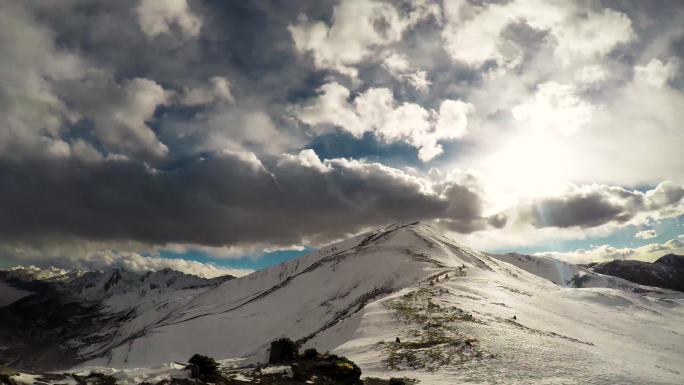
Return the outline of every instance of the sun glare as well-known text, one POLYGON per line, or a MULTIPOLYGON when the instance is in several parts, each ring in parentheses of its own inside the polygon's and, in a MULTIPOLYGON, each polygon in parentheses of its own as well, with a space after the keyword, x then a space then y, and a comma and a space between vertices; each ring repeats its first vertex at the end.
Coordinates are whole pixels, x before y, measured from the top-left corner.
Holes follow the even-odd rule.
POLYGON ((550 194, 561 190, 568 181, 568 174, 572 163, 572 159, 567 148, 562 141, 562 138, 548 134, 536 132, 530 132, 513 137, 484 163, 485 172, 489 175, 498 183, 505 194, 511 199, 550 194))

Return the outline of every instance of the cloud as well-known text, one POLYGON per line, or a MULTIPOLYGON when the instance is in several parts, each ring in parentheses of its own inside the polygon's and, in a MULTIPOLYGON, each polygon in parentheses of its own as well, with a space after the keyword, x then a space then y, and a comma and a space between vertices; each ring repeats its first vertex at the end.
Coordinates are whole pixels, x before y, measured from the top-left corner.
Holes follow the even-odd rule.
POLYGON ((652 86, 660 88, 667 84, 667 82, 673 79, 677 75, 679 67, 678 61, 674 58, 669 58, 666 63, 657 58, 653 58, 644 66, 635 66, 635 75, 637 80, 648 84, 652 86))
POLYGON ((178 254, 193 253, 198 253, 209 256, 216 259, 242 259, 248 256, 252 260, 257 260, 261 258, 266 254, 284 251, 305 251, 307 247, 299 244, 283 245, 252 244, 244 246, 209 246, 194 244, 189 244, 166 244, 163 246, 154 247, 152 254, 158 254, 164 252, 169 252, 178 254))
POLYGON ((298 106, 294 111, 297 118, 303 122, 312 126, 325 125, 339 125, 354 136, 359 137, 368 129, 365 124, 358 115, 348 100, 351 94, 348 89, 336 82, 323 84, 318 90, 318 96, 307 104, 303 106, 298 106))
POLYGON ((395 53, 391 53, 383 60, 382 65, 391 75, 398 79, 406 82, 421 92, 427 92, 432 82, 428 79, 427 72, 423 70, 413 70, 405 56, 395 53))
POLYGON ((163 88, 153 81, 141 78, 135 78, 112 88, 107 101, 97 105, 93 105, 90 115, 94 123, 95 132, 100 140, 111 149, 127 155, 136 155, 161 157, 168 153, 168 147, 159 141, 153 130, 147 125, 148 121, 152 120, 157 107, 167 103, 168 97, 163 88))
POLYGON ((298 147, 302 142, 296 133, 291 133, 281 127, 277 126, 270 115, 264 111, 235 108, 220 108, 195 117, 193 121, 181 121, 173 123, 173 130, 187 141, 186 148, 192 149, 194 153, 200 153, 218 151, 224 148, 229 148, 244 151, 253 151, 260 154, 279 155, 286 151, 298 147))
POLYGON ((139 253, 160 247, 209 247, 212 253, 232 256, 259 248, 324 242, 391 221, 413 217, 432 220, 489 248, 486 238, 504 237, 508 245, 583 237, 681 214, 682 157, 684 97, 680 74, 681 4, 558 2, 515 0, 503 2, 460 1, 218 2, 195 1, 87 3, 77 0, 65 2, 5 2, 0 5, 0 175, 1 216, 0 239, 6 245, 41 243, 43 252, 86 241, 88 251, 120 249, 139 253), (631 186, 658 186, 641 193, 631 186))
POLYGON ((607 70, 600 65, 594 64, 592 65, 584 66, 575 72, 574 76, 574 80, 579 84, 585 87, 594 87, 599 85, 605 81, 608 77, 607 70))
POLYGON ((634 248, 625 247, 621 248, 608 245, 603 245, 588 249, 580 249, 568 252, 549 252, 537 253, 536 255, 552 257, 570 262, 579 264, 595 262, 604 262, 614 260, 639 260, 648 262, 652 262, 669 253, 684 254, 684 236, 680 235, 678 238, 672 239, 664 243, 652 243, 640 247, 634 248))
POLYGON ((632 76, 632 65, 628 63, 603 62, 599 68, 604 68, 607 77, 597 83, 579 83, 573 79, 578 70, 566 72, 550 69, 546 61, 539 71, 528 71, 519 76, 506 76, 488 81, 482 88, 467 96, 467 100, 475 106, 476 114, 472 117, 469 141, 479 149, 467 157, 453 157, 455 166, 475 168, 512 187, 513 193, 529 193, 526 187, 537 183, 543 188, 569 181, 579 184, 601 183, 626 186, 655 185, 664 180, 674 180, 681 183, 684 177, 683 163, 679 160, 677 143, 684 139, 684 131, 679 129, 679 122, 684 116, 684 94, 675 87, 677 80, 671 80, 669 86, 655 87, 632 76), (549 71, 560 80, 556 84, 566 87, 542 93, 537 85, 538 78, 549 71))
POLYGON ((171 104, 171 94, 154 81, 144 78, 127 79, 117 82, 108 74, 96 69, 90 68, 79 80, 60 83, 60 95, 65 104, 69 105, 78 118, 72 120, 71 124, 63 124, 61 128, 68 135, 62 140, 67 141, 67 147, 80 146, 77 150, 84 150, 87 146, 90 153, 99 152, 106 155, 121 156, 143 161, 153 161, 165 157, 169 151, 167 145, 162 143, 157 134, 150 125, 156 120, 155 114, 159 108, 171 104), (78 126, 78 130, 73 129, 78 126))
POLYGON ((2 3, 0 7, 0 48, 2 52, 2 68, 0 72, 0 152, 2 156, 16 158, 29 151, 64 153, 64 143, 61 139, 65 123, 77 121, 79 117, 60 97, 54 86, 55 81, 66 81, 79 78, 84 65, 78 57, 54 46, 49 30, 39 27, 28 12, 18 3, 2 3))
POLYGON ((551 131, 566 135, 571 135, 591 121, 594 108, 591 104, 581 99, 573 85, 561 84, 554 82, 539 84, 536 93, 532 99, 516 106, 511 109, 514 118, 522 122, 531 129, 535 131, 551 131))
MULTIPOLYGON (((670 179, 682 181, 682 163, 675 160, 679 151, 675 143, 684 140, 684 133, 680 128, 679 122, 684 116, 684 94, 679 90, 664 86, 658 87, 642 78, 645 74, 637 74, 633 82, 628 82, 608 97, 601 108, 594 111, 592 122, 574 136, 576 141, 571 143, 573 152, 582 153, 588 164, 621 164, 610 172, 585 167, 584 173, 589 173, 588 178, 601 177, 614 183, 652 183, 657 180, 670 179), (669 140, 660 140, 665 137, 669 140)), ((660 84, 666 78, 657 76, 650 81, 660 84)))
POLYGON ((466 173, 447 175, 438 182, 381 164, 341 158, 321 160, 311 151, 304 151, 296 156, 284 156, 274 164, 263 163, 252 153, 227 150, 170 170, 156 170, 126 159, 114 158, 88 163, 75 159, 26 161, 20 165, 0 160, 0 174, 14 183, 0 185, 0 198, 5 203, 0 210, 0 218, 9 218, 0 222, 0 244, 21 245, 43 239, 48 245, 74 239, 104 242, 137 242, 144 245, 188 244, 223 246, 318 244, 392 221, 439 218, 463 233, 486 228, 488 218, 484 213, 485 203, 478 188, 478 182, 466 173), (31 188, 35 180, 41 180, 41 188, 31 188))
POLYGON ((684 214, 684 187, 674 182, 667 181, 661 183, 652 190, 645 192, 630 190, 617 186, 599 185, 570 186, 567 190, 560 194, 532 199, 515 208, 518 222, 529 223, 538 228, 549 227, 568 228, 572 227, 589 228, 609 224, 637 224, 645 222, 650 219, 656 220, 673 217, 684 214))
MULTIPOLYGON (((107 17, 102 16, 97 8, 91 18, 103 17, 101 24, 83 25, 79 9, 57 4, 50 6, 37 4, 3 5, 3 14, 7 19, 0 28, 6 29, 2 43, 4 69, 0 73, 0 95, 0 122, 0 156, 19 160, 25 156, 66 157, 70 155, 93 161, 106 156, 123 156, 136 161, 155 163, 175 160, 180 157, 228 147, 270 153, 280 153, 293 147, 296 135, 276 128, 265 108, 261 106, 234 106, 233 84, 224 76, 204 76, 200 67, 170 69, 159 59, 168 54, 157 46, 164 42, 150 43, 142 36, 130 36, 131 28, 127 28, 120 8, 108 10, 107 17), (124 40, 131 52, 122 64, 116 61, 118 53, 99 51, 101 47, 114 47, 124 40), (51 14, 62 15, 77 25, 56 25, 66 30, 61 33, 48 29, 51 14), (165 75, 160 82, 134 73, 152 73, 166 67, 174 76, 165 75), (96 42, 72 41, 71 26, 77 31, 92 30, 92 34, 76 34, 82 38, 101 39, 96 42), (113 19, 123 31, 98 28, 115 28, 107 22, 113 19), (139 60, 142 67, 149 65, 152 69, 135 68, 139 60), (81 45, 93 46, 91 50, 80 50, 81 45), (157 52, 153 59, 144 56, 151 52, 157 52), (115 73, 124 66, 130 66, 121 74, 115 73), (192 107, 193 114, 189 115, 185 107, 192 107), (146 45, 145 50, 137 51, 139 45, 146 45), (34 20, 35 14, 41 15, 41 20, 34 20), (99 63, 103 57, 111 60, 99 63), (25 9, 32 5, 39 9, 25 9), (55 43, 58 35, 61 43, 55 43)), ((174 63, 184 62, 184 48, 174 47, 174 63)))
POLYGON ((514 45, 500 38, 505 27, 514 20, 507 15, 506 6, 493 5, 482 7, 473 7, 466 1, 451 1, 445 3, 444 13, 446 22, 442 34, 447 53, 454 59, 465 63, 471 66, 481 66, 486 62, 492 60, 503 66, 515 66, 519 60, 519 51, 514 45))
POLYGON ((369 57, 375 48, 386 46, 399 41, 406 30, 412 27, 419 21, 438 12, 436 5, 431 5, 426 2, 415 2, 411 4, 411 9, 406 12, 402 12, 389 3, 373 0, 344 0, 334 7, 332 21, 329 25, 321 21, 308 21, 306 16, 302 16, 299 22, 288 27, 298 51, 302 53, 310 52, 313 57, 315 66, 320 69, 332 69, 354 78, 357 74, 357 69, 353 67, 369 57))
POLYGON ((63 266, 70 268, 80 268, 90 270, 98 270, 115 267, 124 269, 130 271, 141 273, 149 271, 158 271, 167 268, 185 273, 207 278, 212 278, 225 275, 244 276, 254 271, 250 269, 240 269, 223 267, 213 264, 184 259, 173 259, 150 256, 143 256, 136 253, 107 250, 92 252, 86 258, 82 259, 74 260, 64 263, 63 266))
POLYGON ((221 102, 234 103, 235 101, 230 89, 231 85, 229 80, 224 77, 215 76, 210 79, 210 84, 202 87, 190 88, 185 88, 180 96, 179 104, 190 106, 196 106, 208 104, 216 102, 221 102))
POLYGON ((202 20, 191 12, 186 1, 187 0, 167 0, 163 1, 151 0, 141 0, 136 10, 140 27, 145 34, 150 37, 155 37, 162 34, 170 34, 172 31, 172 26, 176 26, 183 35, 187 37, 198 37, 202 26, 202 20))
POLYGON ((0 148, 11 147, 13 151, 2 151, 3 156, 20 157, 27 153, 43 153, 47 156, 65 157, 74 151, 82 155, 98 157, 101 149, 127 156, 148 158, 164 156, 168 150, 146 123, 152 120, 157 107, 167 103, 167 93, 158 83, 145 78, 134 78, 117 81, 106 71, 96 67, 76 54, 55 44, 52 31, 39 27, 24 7, 7 5, 2 13, 8 20, 2 24, 7 30, 2 41, 4 70, 0 72, 0 84, 5 95, 0 97, 0 126, 0 148), (94 145, 93 138, 99 142, 94 145))
POLYGON ((589 12, 585 15, 575 14, 559 26, 555 26, 547 22, 538 23, 540 27, 545 26, 549 28, 557 41, 555 53, 562 63, 566 64, 575 59, 586 59, 604 55, 608 53, 619 44, 628 43, 635 37, 631 25, 631 21, 628 16, 622 13, 607 8, 596 12, 589 12))
POLYGON ((654 230, 642 230, 644 231, 639 231, 635 234, 635 238, 642 239, 649 239, 654 238, 658 236, 657 232, 654 230))
POLYGON ((359 138, 366 132, 370 132, 387 143, 402 141, 418 149, 418 157, 423 161, 429 161, 444 151, 438 141, 459 139, 467 133, 468 114, 473 113, 473 106, 460 100, 443 100, 438 111, 429 111, 417 104, 406 102, 398 105, 391 91, 386 88, 371 88, 354 98, 352 102, 348 101, 350 95, 350 91, 337 82, 324 84, 319 90, 319 95, 305 104, 294 108, 294 114, 297 119, 319 130, 327 130, 327 127, 338 127, 359 138))
POLYGON ((631 41, 634 37, 630 18, 622 13, 607 8, 599 10, 579 9, 575 3, 553 3, 536 0, 516 0, 504 3, 487 3, 480 5, 472 4, 467 1, 445 2, 445 17, 446 21, 442 34, 446 50, 454 59, 476 67, 492 61, 505 68, 514 68, 521 64, 524 48, 518 42, 509 38, 506 32, 517 24, 522 23, 535 30, 547 32, 552 38, 548 39, 554 50, 554 55, 561 64, 568 65, 573 61, 590 59, 605 55, 619 44, 631 41))
POLYGON ((179 258, 163 258, 156 253, 160 250, 145 244, 133 242, 105 242, 70 239, 63 239, 58 241, 41 238, 30 242, 0 243, 0 253, 5 264, 25 265, 30 264, 46 268, 55 266, 64 269, 100 270, 110 268, 120 268, 137 272, 156 271, 168 268, 186 273, 209 278, 229 274, 235 276, 241 276, 251 273, 251 269, 240 269, 221 266, 211 263, 204 263, 192 260, 179 258))

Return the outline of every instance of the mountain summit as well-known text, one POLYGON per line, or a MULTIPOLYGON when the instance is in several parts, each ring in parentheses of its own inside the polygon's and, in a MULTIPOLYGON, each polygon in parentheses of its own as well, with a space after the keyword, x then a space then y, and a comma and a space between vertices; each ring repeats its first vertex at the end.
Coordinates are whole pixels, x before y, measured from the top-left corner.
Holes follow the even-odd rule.
POLYGON ((62 366, 133 368, 183 361, 197 353, 221 359, 238 359, 241 365, 267 361, 270 342, 286 336, 302 347, 332 352, 352 358, 367 375, 413 377, 431 384, 467 382, 554 382, 661 383, 676 383, 684 360, 683 293, 640 285, 549 258, 513 254, 491 255, 462 246, 427 225, 418 222, 397 224, 371 231, 244 277, 210 281, 166 271, 137 276, 121 271, 104 272, 92 279, 85 272, 72 280, 85 284, 54 283, 40 295, 29 295, 1 309, 4 314, 15 314, 14 334, 1 356, 12 364, 45 368, 50 361, 62 366), (61 317, 41 330, 67 334, 52 341, 67 341, 38 355, 27 353, 25 348, 40 345, 33 335, 20 332, 21 315, 34 316, 38 307, 71 311, 77 316, 54 310, 61 317))

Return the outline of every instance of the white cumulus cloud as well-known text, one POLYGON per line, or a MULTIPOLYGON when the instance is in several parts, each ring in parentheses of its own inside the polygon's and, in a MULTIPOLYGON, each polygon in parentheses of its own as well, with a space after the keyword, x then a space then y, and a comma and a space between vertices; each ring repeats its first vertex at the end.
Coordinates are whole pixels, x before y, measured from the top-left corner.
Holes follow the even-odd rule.
POLYGON ((349 90, 335 82, 322 85, 317 97, 305 104, 294 109, 295 116, 301 121, 312 126, 318 126, 317 130, 325 130, 329 127, 338 127, 357 137, 361 136, 366 132, 370 132, 387 143, 402 141, 418 149, 418 156, 423 161, 428 161, 442 153, 443 149, 439 141, 459 139, 467 133, 468 115, 475 109, 471 104, 458 100, 443 100, 438 111, 428 110, 415 103, 398 103, 388 88, 371 88, 357 96, 352 101, 348 100, 350 95, 349 90))
POLYGON ((383 47, 399 41, 405 31, 427 16, 439 13, 436 5, 417 2, 409 12, 401 12, 389 2, 370 0, 343 0, 334 8, 333 19, 330 25, 320 21, 309 21, 303 16, 298 24, 288 26, 289 30, 295 43, 296 49, 302 53, 310 52, 313 57, 315 66, 322 69, 332 69, 355 78, 358 72, 354 66, 372 55, 377 47, 383 47))
POLYGON ((684 254, 684 242, 681 235, 664 243, 653 243, 634 248, 628 247, 616 247, 608 245, 602 245, 587 249, 580 249, 568 252, 549 252, 537 253, 536 255, 546 256, 561 259, 573 263, 581 263, 602 262, 614 260, 639 260, 648 262, 652 262, 669 253, 680 254, 684 254))
POLYGON ((635 237, 639 239, 649 239, 657 237, 657 233, 656 231, 651 229, 652 230, 646 230, 640 231, 635 234, 635 237))
POLYGON ((218 102, 234 103, 235 100, 231 92, 231 84, 228 78, 216 76, 217 77, 212 77, 207 85, 201 87, 189 88, 185 88, 181 94, 179 101, 182 105, 193 106, 198 106, 218 102))
POLYGON ((563 135, 571 135, 591 121, 594 108, 589 102, 583 100, 577 93, 575 86, 570 84, 560 84, 556 82, 548 82, 539 85, 534 96, 528 100, 512 108, 513 117, 527 125, 531 130, 542 132, 546 131, 557 132, 563 135))
POLYGON ((109 97, 109 104, 105 106, 94 106, 91 112, 95 125, 95 131, 99 139, 113 150, 122 152, 126 154, 148 154, 154 156, 162 156, 167 154, 168 150, 167 146, 160 142, 154 132, 146 123, 152 119, 157 107, 167 103, 168 95, 162 87, 152 80, 141 78, 135 78, 113 88, 109 97))
POLYGON ((493 61, 504 67, 516 67, 522 58, 522 48, 506 36, 505 31, 514 24, 523 23, 536 30, 548 32, 551 38, 547 41, 553 45, 554 55, 564 66, 573 61, 590 59, 602 56, 611 51, 616 45, 629 42, 634 38, 631 21, 625 14, 609 9, 594 10, 580 9, 576 2, 553 2, 538 0, 514 0, 510 2, 475 4, 465 1, 445 1, 445 17, 446 21, 442 34, 446 50, 454 59, 472 66, 480 66, 488 61, 493 61))
POLYGON ((635 66, 635 75, 637 80, 659 88, 663 86, 677 75, 679 68, 678 60, 671 58, 664 62, 657 58, 653 58, 645 66, 635 66))
POLYGON ((172 26, 176 25, 183 34, 188 37, 198 37, 202 26, 202 20, 191 12, 186 1, 187 0, 142 0, 136 10, 140 27, 145 34, 150 37, 171 33, 172 26))
POLYGON ((421 92, 427 92, 432 83, 428 78, 427 71, 421 70, 414 70, 408 61, 405 56, 396 53, 392 53, 383 60, 382 66, 394 77, 409 84, 421 92))
POLYGON ((240 269, 223 267, 214 264, 206 263, 185 259, 176 259, 164 258, 153 256, 145 256, 135 253, 104 250, 91 253, 85 259, 75 260, 71 261, 70 267, 77 267, 87 269, 101 269, 113 267, 120 268, 131 271, 141 273, 148 271, 156 271, 168 268, 185 273, 207 278, 211 278, 225 275, 244 276, 254 271, 250 269, 240 269))

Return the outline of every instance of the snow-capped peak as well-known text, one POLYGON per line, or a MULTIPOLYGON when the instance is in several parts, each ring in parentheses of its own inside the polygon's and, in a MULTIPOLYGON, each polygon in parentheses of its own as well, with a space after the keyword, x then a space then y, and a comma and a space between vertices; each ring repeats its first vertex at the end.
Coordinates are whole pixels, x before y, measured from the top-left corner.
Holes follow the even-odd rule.
MULTIPOLYGON (((611 383, 627 383, 630 376, 642 383, 672 383, 674 369, 684 356, 681 297, 665 290, 655 290, 552 259, 512 254, 497 257, 461 246, 425 223, 398 223, 344 240, 303 256, 234 280, 200 282, 201 287, 193 286, 198 278, 167 270, 143 274, 114 269, 101 272, 89 272, 71 280, 59 281, 64 293, 95 302, 68 308, 70 313, 62 314, 62 301, 48 301, 41 311, 55 312, 76 326, 47 331, 56 335, 66 332, 69 352, 76 352, 69 362, 87 361, 83 365, 119 368, 151 366, 183 361, 197 352, 220 359, 241 358, 242 362, 264 362, 270 341, 287 336, 303 346, 350 356, 370 376, 406 368, 426 383, 458 383, 478 377, 482 383, 497 382, 495 374, 509 371, 524 383, 543 383, 543 372, 532 370, 550 362, 559 382, 589 382, 617 366, 622 372, 608 376, 611 383), (578 374, 575 366, 568 364, 568 355, 576 357, 586 370, 578 374), (633 370, 642 361, 665 369, 633 370), (648 351, 635 360, 630 351, 648 351), (644 329, 649 337, 639 337, 644 329)), ((42 354, 51 354, 40 349, 30 352, 0 351, 0 358, 42 354)), ((8 333, 21 334, 39 319, 33 316, 8 333)))
POLYGON ((38 280, 47 280, 63 276, 70 271, 63 269, 52 266, 45 268, 40 268, 33 265, 25 266, 19 265, 6 270, 11 273, 10 274, 18 279, 29 281, 38 280))

